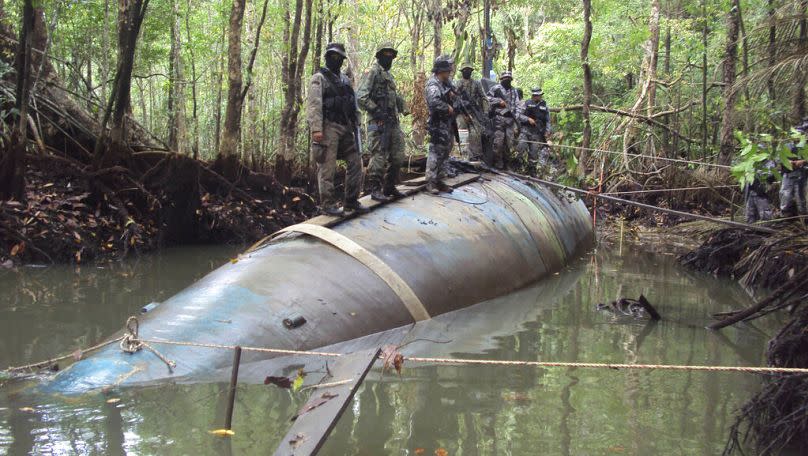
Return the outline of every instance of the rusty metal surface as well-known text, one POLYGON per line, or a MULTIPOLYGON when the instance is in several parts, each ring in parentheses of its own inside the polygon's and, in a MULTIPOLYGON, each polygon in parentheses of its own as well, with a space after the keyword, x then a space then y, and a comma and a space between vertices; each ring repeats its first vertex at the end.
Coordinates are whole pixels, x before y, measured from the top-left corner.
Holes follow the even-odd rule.
MULTIPOLYGON (((360 244, 388 264, 411 287, 433 316, 502 296, 529 285, 564 266, 577 251, 590 247, 594 239, 590 217, 582 202, 558 198, 547 188, 531 186, 506 176, 483 175, 486 179, 464 185, 443 198, 420 193, 381 207, 364 216, 335 225, 332 229, 360 244)), ((348 255, 327 244, 302 235, 291 235, 217 269, 144 316, 139 329, 142 338, 308 350, 411 324, 413 320, 400 300, 382 280, 348 255), (292 315, 304 316, 306 324, 288 330, 281 321, 292 315)), ((74 393, 114 385, 130 385, 164 380, 180 381, 229 365, 230 353, 226 351, 162 345, 158 347, 164 355, 178 363, 172 374, 154 355, 144 350, 129 356, 112 345, 60 372, 47 388, 57 392, 74 393)), ((268 357, 245 351, 244 363, 268 357)))

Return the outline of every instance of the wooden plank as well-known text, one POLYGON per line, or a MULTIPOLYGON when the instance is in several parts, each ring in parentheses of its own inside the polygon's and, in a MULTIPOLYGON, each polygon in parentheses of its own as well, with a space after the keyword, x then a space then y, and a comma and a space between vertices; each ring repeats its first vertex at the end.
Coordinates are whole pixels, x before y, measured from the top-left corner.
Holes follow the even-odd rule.
POLYGON ((357 352, 342 356, 329 369, 333 376, 324 382, 335 384, 329 387, 315 388, 308 401, 293 419, 293 424, 274 453, 275 456, 304 456, 315 455, 320 450, 342 414, 351 402, 355 393, 381 352, 377 347, 372 349, 357 352))
MULTIPOLYGON (((329 228, 359 215, 354 213, 346 216, 335 216, 321 215, 308 220, 306 223, 317 225, 329 228)), ((421 191, 425 186, 425 177, 420 177, 403 182, 402 185, 397 186, 398 190, 408 196, 411 196, 421 191)), ((480 175, 473 173, 464 173, 446 180, 447 185, 456 188, 462 186, 479 179, 480 175)), ((382 203, 375 201, 368 195, 359 199, 360 202, 371 210, 372 210, 393 202, 382 203)))

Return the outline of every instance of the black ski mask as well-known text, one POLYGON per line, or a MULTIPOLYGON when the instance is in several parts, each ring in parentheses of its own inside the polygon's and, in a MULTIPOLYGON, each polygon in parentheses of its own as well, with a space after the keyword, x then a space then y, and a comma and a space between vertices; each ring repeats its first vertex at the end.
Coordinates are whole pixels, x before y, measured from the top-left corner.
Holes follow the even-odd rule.
POLYGON ((511 87, 512 80, 508 79, 505 79, 501 81, 501 85, 506 89, 510 89, 511 87))
POLYGON ((345 58, 338 54, 334 53, 329 53, 326 57, 326 61, 325 63, 327 68, 335 74, 339 74, 345 58))
POLYGON ((466 80, 470 79, 471 75, 472 75, 473 69, 467 68, 462 70, 461 71, 463 79, 467 79, 466 80))
POLYGON ((389 71, 391 67, 394 57, 388 55, 380 54, 377 58, 378 63, 386 70, 389 71))

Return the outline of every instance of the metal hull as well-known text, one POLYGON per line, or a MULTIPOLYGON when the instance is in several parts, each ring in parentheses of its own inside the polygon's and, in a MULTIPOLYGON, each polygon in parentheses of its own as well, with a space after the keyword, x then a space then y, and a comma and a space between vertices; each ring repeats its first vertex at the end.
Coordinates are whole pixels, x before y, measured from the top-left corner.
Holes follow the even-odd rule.
MULTIPOLYGON (((590 217, 582 202, 558 198, 548 189, 529 185, 508 177, 486 175, 486 180, 463 185, 446 199, 421 193, 378 208, 367 215, 341 223, 333 228, 380 258, 410 286, 432 317, 511 293, 561 269, 580 249, 588 248, 594 240, 590 217)), ((384 281, 359 262, 331 245, 304 235, 290 235, 219 268, 140 318, 140 338, 305 350, 314 349, 408 325, 415 322, 401 300, 384 281), (282 319, 300 314, 308 321, 298 328, 288 329, 282 319)), ((112 386, 141 384, 159 381, 185 381, 227 367, 232 359, 230 351, 154 344, 157 349, 178 364, 172 373, 155 355, 145 350, 126 355, 115 343, 64 370, 44 386, 47 390, 70 394, 112 386)), ((269 357, 265 354, 244 353, 245 364, 269 357)))

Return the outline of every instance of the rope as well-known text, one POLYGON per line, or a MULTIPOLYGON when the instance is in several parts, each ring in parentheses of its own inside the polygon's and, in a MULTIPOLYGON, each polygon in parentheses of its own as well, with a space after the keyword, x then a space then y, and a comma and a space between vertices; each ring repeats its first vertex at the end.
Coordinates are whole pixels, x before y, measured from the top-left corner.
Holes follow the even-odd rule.
POLYGON ((677 215, 686 218, 703 220, 735 227, 772 234, 777 233, 778 231, 767 227, 726 220, 714 217, 696 214, 664 208, 634 201, 624 199, 574 187, 570 187, 565 185, 508 171, 496 171, 513 177, 549 186, 570 192, 587 195, 591 195, 595 198, 631 205, 651 210, 677 215))
POLYGON ((555 367, 609 369, 632 369, 663 370, 694 371, 729 372, 762 373, 791 373, 808 374, 808 368, 789 368, 745 366, 717 366, 695 365, 671 365, 649 364, 601 363, 577 362, 520 361, 449 358, 413 357, 405 356, 405 360, 416 362, 442 364, 487 365, 534 367, 555 367))
MULTIPOLYGON (((75 358, 75 352, 72 353, 64 354, 44 361, 20 366, 10 366, 4 371, 11 373, 16 372, 37 370, 42 368, 51 366, 56 362, 71 358, 75 358)), ((78 352, 84 354, 92 352, 123 339, 123 336, 94 345, 83 350, 79 349, 78 352)))
MULTIPOLYGON (((454 358, 404 356, 404 360, 419 363, 427 363, 457 365, 477 365, 525 367, 615 369, 693 371, 724 372, 755 373, 762 374, 808 374, 808 368, 741 366, 676 365, 576 362, 530 361, 454 358)), ((136 347, 144 347, 150 350, 171 368, 175 367, 174 363, 168 360, 148 344, 160 344, 226 350, 233 350, 236 346, 230 345, 196 342, 190 342, 166 340, 150 340, 137 338, 137 320, 134 316, 127 319, 127 331, 134 329, 132 337, 123 336, 86 349, 90 351, 118 341, 128 340, 126 344, 121 344, 125 352, 136 347)), ((242 346, 243 351, 291 355, 329 357, 342 357, 344 353, 297 350, 242 346)), ((63 357, 55 358, 42 362, 19 367, 10 367, 5 371, 10 372, 27 369, 37 366, 44 366, 54 361, 71 357, 71 354, 63 357)))
POLYGON ((647 158, 655 160, 699 165, 727 169, 731 169, 731 166, 705 162, 690 160, 655 156, 643 154, 636 154, 593 148, 582 148, 584 147, 547 143, 549 142, 534 141, 519 139, 518 142, 543 145, 555 147, 589 151, 617 155, 624 155, 633 158, 647 158))
POLYGON ((683 191, 704 190, 716 188, 736 188, 740 185, 721 185, 719 186, 711 186, 713 187, 705 186, 676 188, 654 189, 647 190, 627 191, 609 192, 605 192, 599 193, 605 195, 613 195, 636 194, 651 193, 664 192, 683 191))
POLYGON ((166 364, 170 372, 176 367, 176 363, 173 361, 168 359, 162 354, 150 345, 147 341, 139 339, 138 335, 139 329, 139 322, 136 316, 130 316, 127 320, 125 327, 126 332, 120 340, 119 346, 123 352, 133 354, 144 348, 150 351, 166 364))

